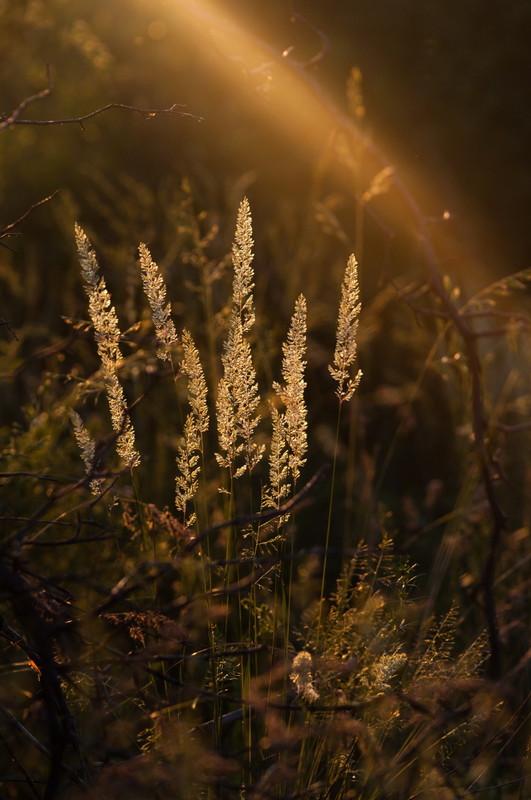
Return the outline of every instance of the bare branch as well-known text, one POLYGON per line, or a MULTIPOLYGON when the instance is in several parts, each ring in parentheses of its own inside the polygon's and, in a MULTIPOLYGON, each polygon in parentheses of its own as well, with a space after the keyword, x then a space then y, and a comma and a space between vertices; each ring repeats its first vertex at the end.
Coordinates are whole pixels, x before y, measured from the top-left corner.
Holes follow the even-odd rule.
MULTIPOLYGON (((142 115, 145 119, 149 119, 159 115, 166 114, 192 118, 198 121, 203 121, 203 117, 181 110, 182 106, 175 104, 168 108, 145 109, 130 105, 119 103, 111 103, 78 117, 47 120, 21 120, 17 119, 10 124, 15 125, 21 125, 44 126, 73 124, 79 124, 83 129, 83 123, 88 120, 108 111, 112 109, 121 109, 134 112, 142 115)), ((0 125, 0 130, 2 130, 2 125, 0 125)))
MULTIPOLYGON (((294 0, 289 0, 290 22, 300 22, 319 38, 320 46, 319 50, 309 59, 301 64, 306 68, 316 65, 327 54, 330 49, 330 43, 329 39, 322 30, 312 23, 296 9, 294 0)), ((290 47, 281 54, 285 57, 291 53, 290 47)))
POLYGON ((12 327, 9 321, 4 319, 0 317, 0 326, 6 326, 8 330, 13 336, 17 342, 19 340, 14 329, 12 327))
POLYGON ((51 76, 51 69, 48 63, 46 70, 48 84, 46 88, 37 93, 22 100, 16 108, 11 113, 9 117, 1 119, 0 124, 0 131, 1 131, 16 124, 20 115, 25 109, 26 107, 35 102, 46 98, 51 94, 53 87, 51 76))
POLYGON ((48 84, 46 88, 35 94, 22 100, 9 116, 0 115, 0 131, 15 125, 47 126, 54 125, 77 124, 83 128, 83 123, 88 120, 112 109, 121 109, 137 113, 148 119, 163 114, 168 114, 191 118, 197 121, 203 121, 202 117, 183 110, 184 105, 173 104, 170 108, 156 109, 143 109, 136 106, 120 103, 110 103, 79 117, 44 120, 34 120, 20 119, 20 115, 30 104, 49 97, 53 89, 50 65, 47 65, 47 76, 48 84))
MULTIPOLYGON (((58 194, 60 190, 57 190, 48 196, 34 203, 18 218, 3 228, 0 232, 0 240, 7 236, 12 235, 15 228, 17 227, 31 215, 35 209, 55 198, 58 194)), ((0 242, 1 246, 7 247, 6 245, 0 242)))
POLYGON ((12 472, 0 472, 0 479, 10 478, 17 477, 28 477, 32 478, 36 480, 41 480, 64 484, 69 482, 65 479, 57 478, 52 476, 28 472, 20 471, 16 471, 12 472))

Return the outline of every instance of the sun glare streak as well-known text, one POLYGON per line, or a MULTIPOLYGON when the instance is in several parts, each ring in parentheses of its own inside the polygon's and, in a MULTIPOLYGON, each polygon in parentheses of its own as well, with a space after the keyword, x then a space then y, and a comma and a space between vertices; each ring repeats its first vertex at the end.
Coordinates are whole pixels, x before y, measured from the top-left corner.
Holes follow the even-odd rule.
MULTIPOLYGON (((289 44, 282 50, 278 50, 251 34, 235 21, 218 12, 215 3, 210 3, 205 0, 178 0, 174 7, 181 19, 188 22, 190 33, 199 47, 206 49, 214 48, 225 57, 224 77, 229 89, 246 89, 248 101, 256 107, 270 123, 280 128, 293 138, 299 148, 322 150, 333 129, 338 127, 338 121, 326 106, 326 95, 301 63, 294 59, 294 46, 289 44)), ((361 140, 361 134, 352 122, 352 134, 361 140)))
MULTIPOLYGON (((441 209, 438 188, 426 177, 414 171, 407 158, 397 160, 393 152, 393 162, 365 129, 365 108, 360 94, 352 108, 352 96, 348 96, 350 113, 337 106, 308 68, 313 61, 297 61, 297 48, 291 43, 282 42, 277 48, 250 32, 234 18, 219 10, 218 4, 204 0, 175 0, 174 7, 179 26, 186 29, 191 42, 210 59, 215 52, 221 57, 216 62, 228 93, 244 97, 248 105, 263 123, 264 129, 279 132, 291 142, 297 158, 306 159, 310 168, 320 162, 339 191, 347 208, 351 204, 352 219, 356 218, 355 245, 361 255, 363 233, 360 224, 369 209, 384 233, 405 235, 417 243, 426 265, 431 269, 444 262, 457 263, 465 258, 462 245, 457 243, 448 227, 429 225, 434 213, 438 219, 448 221, 452 215, 441 209)), ((470 256, 466 253, 468 277, 475 283, 478 277, 470 256)), ((353 66, 353 73, 360 85, 361 75, 353 66)), ((386 131, 386 140, 393 140, 386 131)), ((353 53, 353 65, 357 56, 353 53)))

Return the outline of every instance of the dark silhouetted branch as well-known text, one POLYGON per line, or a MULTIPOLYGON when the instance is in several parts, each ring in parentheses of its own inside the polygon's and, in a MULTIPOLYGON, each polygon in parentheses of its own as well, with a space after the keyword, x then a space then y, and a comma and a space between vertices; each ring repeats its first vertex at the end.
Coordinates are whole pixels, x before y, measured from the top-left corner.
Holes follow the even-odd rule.
POLYGON ((14 229, 27 219, 37 208, 49 202, 57 196, 60 190, 57 190, 48 196, 34 203, 19 217, 0 231, 0 240, 10 235, 13 235, 14 229))
POLYGON ((46 70, 47 74, 47 87, 33 95, 29 96, 21 101, 17 107, 13 110, 9 116, 0 117, 0 131, 1 131, 16 124, 21 114, 27 107, 33 103, 46 98, 50 96, 53 86, 51 75, 51 68, 48 63, 46 70))
POLYGON ((168 108, 143 109, 139 107, 121 103, 110 103, 79 117, 44 120, 23 120, 17 119, 11 124, 18 125, 45 126, 59 126, 69 124, 78 124, 83 128, 83 123, 112 109, 120 109, 136 113, 148 119, 161 115, 176 115, 182 117, 187 117, 199 121, 203 121, 202 117, 183 111, 176 103, 168 108))
POLYGON ((0 131, 16 125, 47 126, 58 126, 68 124, 77 124, 83 127, 83 123, 112 109, 120 109, 137 113, 147 119, 160 115, 174 115, 191 118, 201 122, 203 118, 183 110, 183 106, 175 104, 168 108, 145 109, 122 103, 110 103, 78 117, 43 120, 36 120, 20 119, 20 116, 29 105, 49 97, 53 90, 53 85, 50 65, 47 65, 47 84, 46 88, 22 100, 16 108, 7 117, 5 114, 0 116, 0 131))

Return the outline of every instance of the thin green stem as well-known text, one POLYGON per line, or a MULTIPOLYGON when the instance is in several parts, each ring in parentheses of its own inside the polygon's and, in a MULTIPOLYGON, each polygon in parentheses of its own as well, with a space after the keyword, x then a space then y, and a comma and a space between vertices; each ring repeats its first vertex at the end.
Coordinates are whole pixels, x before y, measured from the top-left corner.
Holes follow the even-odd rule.
POLYGON ((335 480, 336 472, 341 413, 342 405, 342 401, 339 399, 338 413, 337 417, 332 471, 332 475, 328 513, 323 562, 321 585, 319 604, 319 612, 317 634, 317 647, 320 641, 322 628, 322 619, 324 600, 329 544, 330 540, 332 516, 334 500, 335 480))

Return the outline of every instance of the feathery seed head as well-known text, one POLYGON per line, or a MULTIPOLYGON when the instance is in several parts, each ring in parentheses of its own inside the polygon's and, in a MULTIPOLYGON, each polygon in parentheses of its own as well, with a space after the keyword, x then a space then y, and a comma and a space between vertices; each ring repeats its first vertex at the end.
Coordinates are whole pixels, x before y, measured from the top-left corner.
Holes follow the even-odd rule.
POLYGON ((390 654, 383 654, 375 665, 374 674, 374 679, 376 688, 383 690, 391 688, 388 681, 400 670, 407 660, 407 655, 400 650, 390 654))
POLYGON ((176 486, 175 503, 176 507, 182 514, 185 527, 189 527, 194 524, 196 517, 195 512, 188 515, 188 505, 193 499, 198 489, 198 478, 200 471, 200 455, 202 446, 200 430, 195 416, 193 412, 187 415, 184 427, 183 435, 179 444, 176 461, 178 472, 176 479, 176 486))
MULTIPOLYGON (((74 433, 85 467, 87 475, 91 473, 95 465, 95 443, 85 426, 81 417, 74 409, 70 409, 69 414, 74 433)), ((99 494, 103 485, 103 479, 91 479, 90 484, 91 492, 95 495, 99 494)))
POLYGON ((286 429, 285 416, 279 412, 277 408, 272 404, 270 404, 272 427, 269 461, 269 491, 265 492, 264 500, 266 505, 270 504, 274 507, 278 507, 283 499, 288 494, 288 490, 289 466, 288 468, 289 454, 286 441, 286 429))
POLYGON ((113 429, 117 434, 117 451, 130 468, 140 464, 140 457, 135 448, 134 432, 128 415, 124 393, 116 372, 116 366, 122 357, 119 345, 121 335, 117 315, 106 287, 104 278, 100 277, 97 260, 88 238, 80 226, 76 222, 75 233, 81 267, 89 302, 89 312, 94 328, 97 347, 102 367, 102 371, 110 410, 113 429))
POLYGON ((181 370, 188 379, 188 391, 190 403, 194 415, 200 432, 207 432, 209 425, 209 419, 207 401, 207 387, 202 366, 197 348, 189 331, 185 329, 182 335, 183 359, 181 366, 181 370))
POLYGON ((157 353, 158 357, 162 360, 172 360, 168 349, 179 341, 171 316, 171 304, 166 302, 166 288, 164 280, 158 266, 152 259, 149 249, 142 242, 139 246, 139 253, 142 283, 151 308, 157 338, 161 345, 157 353))
POLYGON ((253 302, 254 274, 252 266, 253 257, 252 248, 253 244, 252 231, 252 221, 248 199, 244 198, 240 204, 238 212, 234 242, 232 248, 232 256, 234 269, 233 290, 233 309, 240 316, 244 332, 248 332, 254 323, 254 307, 253 302))
POLYGON ((319 698, 319 694, 316 690, 313 683, 313 659, 310 653, 303 651, 297 654, 293 660, 292 665, 292 671, 289 676, 299 694, 306 700, 310 702, 316 702, 319 698))
POLYGON ((89 302, 89 314, 94 327, 96 341, 100 358, 107 357, 117 361, 121 358, 119 343, 121 335, 117 315, 112 303, 104 278, 99 275, 99 267, 96 256, 88 238, 81 227, 75 222, 75 234, 82 274, 85 281, 85 288, 89 302))
POLYGON ((79 260, 83 276, 86 282, 89 286, 96 287, 99 280, 99 267, 96 256, 91 246, 89 239, 80 225, 76 222, 74 228, 76 245, 78 252, 79 260))
POLYGON ((96 286, 86 286, 89 302, 89 314, 93 323, 96 341, 100 358, 105 354, 114 361, 118 361, 122 358, 119 346, 121 335, 118 319, 105 283, 104 279, 100 278, 96 286))
POLYGON ((182 336, 183 358, 181 365, 181 371, 188 379, 188 394, 191 410, 186 419, 183 434, 179 446, 176 460, 178 473, 176 479, 176 488, 175 501, 177 509, 182 513, 185 527, 190 527, 195 521, 196 517, 195 512, 187 516, 188 504, 192 501, 198 489, 198 478, 200 471, 200 457, 203 451, 203 440, 202 436, 209 428, 209 419, 207 401, 207 387, 197 348, 189 331, 185 329, 182 336))
POLYGON ((254 432, 259 422, 259 418, 256 413, 259 403, 258 387, 252 359, 251 348, 247 335, 250 331, 255 319, 253 301, 254 274, 252 267, 252 232, 249 205, 246 197, 239 207, 233 251, 234 273, 232 307, 227 338, 222 354, 223 376, 218 386, 217 409, 218 435, 221 453, 215 455, 219 464, 232 470, 232 477, 239 477, 247 469, 251 472, 263 455, 264 447, 254 441, 254 432), (235 469, 234 459, 242 453, 246 464, 235 469))
POLYGON ((113 430, 117 433, 116 450, 125 463, 131 468, 138 466, 140 462, 140 456, 135 447, 135 434, 127 410, 127 406, 122 386, 117 375, 115 362, 106 356, 102 356, 102 369, 111 417, 113 430))
POLYGON ((354 377, 351 377, 351 367, 355 363, 357 354, 357 335, 359 315, 361 307, 359 300, 359 284, 356 258, 352 254, 348 260, 342 285, 336 336, 336 345, 333 363, 329 368, 330 373, 338 384, 336 393, 341 403, 350 400, 358 386, 362 376, 360 369, 354 377))
MULTIPOLYGON (((273 388, 281 401, 286 406, 285 411, 274 423, 274 436, 283 436, 287 452, 288 466, 294 485, 297 482, 301 469, 306 461, 307 443, 307 417, 304 396, 306 385, 304 374, 306 363, 305 357, 306 347, 306 301, 302 293, 297 300, 286 342, 283 346, 283 354, 282 373, 284 384, 273 383, 273 388)), ((272 450, 272 454, 276 460, 279 455, 274 455, 272 450)), ((273 472, 279 472, 276 467, 273 472)))
POLYGON ((228 382, 225 378, 221 378, 218 385, 216 405, 219 447, 223 454, 216 453, 215 456, 219 466, 223 467, 230 468, 237 455, 241 452, 243 445, 237 442, 237 430, 234 423, 233 412, 233 405, 229 386, 228 382))

